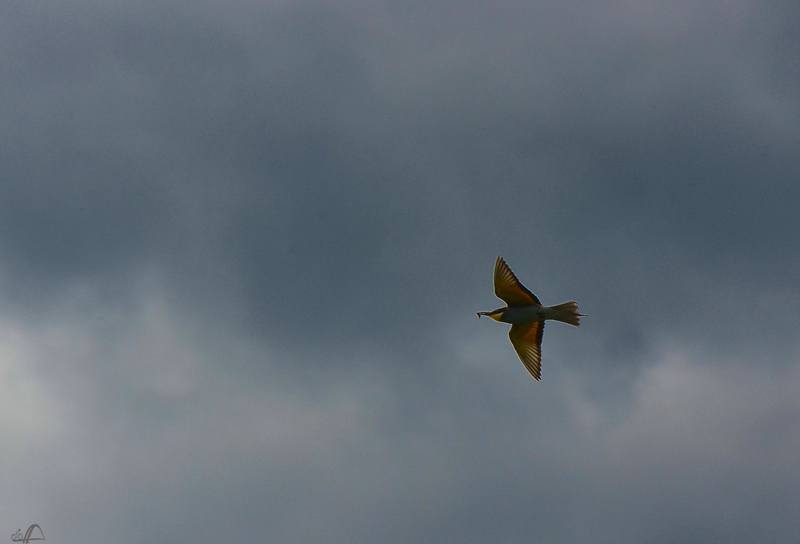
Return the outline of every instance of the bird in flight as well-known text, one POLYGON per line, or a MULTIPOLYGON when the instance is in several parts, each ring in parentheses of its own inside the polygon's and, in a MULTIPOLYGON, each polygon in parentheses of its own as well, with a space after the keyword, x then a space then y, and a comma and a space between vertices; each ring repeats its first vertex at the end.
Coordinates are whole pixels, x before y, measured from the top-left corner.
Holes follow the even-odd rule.
POLYGON ((520 282, 502 257, 498 256, 495 263, 494 274, 494 288, 496 296, 508 305, 488 312, 477 312, 478 317, 485 315, 499 322, 503 322, 512 324, 509 334, 510 341, 526 369, 537 380, 541 380, 541 343, 546 319, 561 321, 577 327, 580 323, 580 318, 586 314, 579 314, 577 302, 571 300, 555 306, 543 306, 537 297, 520 282))

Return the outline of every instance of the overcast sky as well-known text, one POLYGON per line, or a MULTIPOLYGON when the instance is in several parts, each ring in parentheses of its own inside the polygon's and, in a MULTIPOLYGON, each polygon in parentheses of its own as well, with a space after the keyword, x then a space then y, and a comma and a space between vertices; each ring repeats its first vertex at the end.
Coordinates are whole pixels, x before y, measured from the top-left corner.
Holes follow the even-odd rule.
POLYGON ((796 541, 800 527, 800 3, 745 0, 433 1, 126 2, 11 0, 0 4, 0 535, 38 523, 51 544, 245 543, 739 543, 796 541), (493 294, 491 269, 498 253, 545 305, 575 299, 586 316, 579 328, 550 322, 544 336, 542 382, 531 379, 508 342, 507 326, 474 315, 503 305, 493 294))

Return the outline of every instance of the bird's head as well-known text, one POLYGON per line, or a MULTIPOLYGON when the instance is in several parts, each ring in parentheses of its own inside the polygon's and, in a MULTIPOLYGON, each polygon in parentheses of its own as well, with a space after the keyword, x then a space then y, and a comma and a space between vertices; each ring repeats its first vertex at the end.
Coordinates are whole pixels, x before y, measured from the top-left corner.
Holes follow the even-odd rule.
POLYGON ((493 310, 490 312, 477 312, 478 317, 485 315, 499 322, 503 315, 508 308, 506 307, 493 310))

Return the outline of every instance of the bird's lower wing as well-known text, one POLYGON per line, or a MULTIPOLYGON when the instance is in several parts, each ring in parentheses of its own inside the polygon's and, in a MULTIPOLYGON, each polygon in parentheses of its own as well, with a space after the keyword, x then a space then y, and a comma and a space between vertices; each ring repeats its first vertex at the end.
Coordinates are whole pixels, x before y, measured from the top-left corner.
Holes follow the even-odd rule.
POLYGON ((544 321, 539 322, 520 324, 513 324, 509 332, 510 340, 514 348, 525 367, 536 380, 541 380, 541 345, 544 328, 544 321))

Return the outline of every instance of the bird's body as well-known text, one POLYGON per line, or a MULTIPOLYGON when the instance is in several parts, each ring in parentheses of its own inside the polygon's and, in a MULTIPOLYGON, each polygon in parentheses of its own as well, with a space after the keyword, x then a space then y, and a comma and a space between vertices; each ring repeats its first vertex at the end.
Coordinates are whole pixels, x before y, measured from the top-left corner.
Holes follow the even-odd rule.
POLYGON ((573 300, 554 306, 543 306, 537 297, 522 285, 502 258, 497 256, 494 272, 494 284, 496 296, 506 302, 507 306, 488 312, 477 312, 478 316, 486 315, 497 321, 512 324, 509 334, 510 340, 522 362, 531 375, 537 380, 541 380, 541 345, 545 320, 557 320, 576 326, 580 325, 580 319, 583 315, 578 312, 578 306, 573 300))
POLYGON ((499 315, 498 321, 511 324, 522 324, 543 321, 547 319, 553 319, 553 313, 549 307, 530 305, 529 306, 507 307, 503 313, 499 315))

